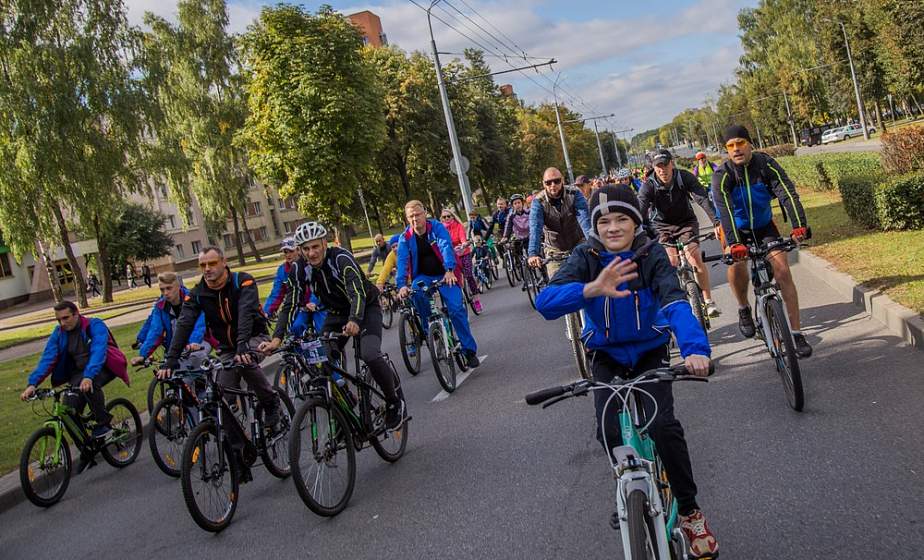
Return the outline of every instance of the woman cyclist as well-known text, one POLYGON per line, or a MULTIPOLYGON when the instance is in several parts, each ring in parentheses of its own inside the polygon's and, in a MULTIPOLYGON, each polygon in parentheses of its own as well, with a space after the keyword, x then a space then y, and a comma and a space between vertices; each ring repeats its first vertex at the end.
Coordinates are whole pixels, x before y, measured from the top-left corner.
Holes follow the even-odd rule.
POLYGON ((459 261, 457 266, 454 270, 456 276, 460 283, 464 280, 468 285, 472 298, 472 304, 476 313, 481 313, 482 307, 480 302, 478 285, 474 275, 471 246, 468 242, 466 228, 452 211, 444 208, 440 214, 440 220, 444 227, 449 231, 452 243, 459 261))

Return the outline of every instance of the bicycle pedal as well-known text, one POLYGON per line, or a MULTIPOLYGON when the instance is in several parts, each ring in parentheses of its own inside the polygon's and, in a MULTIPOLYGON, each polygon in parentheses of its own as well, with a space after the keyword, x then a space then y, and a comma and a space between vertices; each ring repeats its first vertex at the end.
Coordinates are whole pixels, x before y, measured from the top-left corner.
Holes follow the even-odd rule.
POLYGON ((614 512, 610 518, 609 523, 612 528, 618 532, 620 532, 620 524, 619 520, 618 513, 614 512))

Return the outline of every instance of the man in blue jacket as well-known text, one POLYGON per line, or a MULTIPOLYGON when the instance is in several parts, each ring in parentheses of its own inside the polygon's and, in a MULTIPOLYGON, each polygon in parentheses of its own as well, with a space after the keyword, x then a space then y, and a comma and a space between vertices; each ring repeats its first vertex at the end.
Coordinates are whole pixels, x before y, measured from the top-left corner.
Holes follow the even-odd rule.
MULTIPOLYGON (((461 290, 452 271, 457 263, 449 232, 439 221, 427 218, 427 213, 421 201, 413 200, 406 204, 405 213, 410 225, 400 237, 397 250, 396 285, 399 289, 399 297, 406 298, 410 291, 408 278, 414 287, 421 281, 428 284, 436 280, 442 280, 446 283, 438 290, 449 311, 450 319, 464 351, 468 367, 478 367, 477 346, 469 325, 467 312, 464 306, 461 290)), ((429 319, 430 309, 426 296, 417 291, 413 300, 425 330, 429 319)))
MULTIPOLYGON (((536 309, 547 319, 552 320, 573 312, 584 311, 585 325, 582 337, 590 354, 594 379, 605 384, 617 377, 628 378, 669 364, 670 330, 674 333, 687 370, 694 375, 708 375, 711 351, 706 335, 696 320, 664 248, 640 231, 643 220, 637 197, 631 187, 624 185, 606 185, 592 194, 590 207, 594 232, 588 241, 578 246, 536 300, 536 309)), ((681 524, 695 557, 717 553, 716 539, 709 529, 696 501, 697 490, 682 426, 674 416, 671 384, 653 383, 644 386, 657 403, 657 413, 649 429, 668 474, 672 490, 677 499, 681 524)), ((610 401, 610 410, 605 409, 611 392, 594 391, 598 436, 607 451, 622 444, 618 418, 619 406, 610 401)), ((644 398, 644 405, 649 419, 655 412, 654 403, 644 398)))
POLYGON ((82 393, 82 398, 71 395, 64 396, 64 402, 81 413, 87 403, 96 422, 92 435, 96 438, 104 438, 111 433, 110 424, 112 417, 106 409, 103 387, 117 376, 128 383, 124 357, 118 350, 108 328, 101 319, 83 317, 75 304, 69 301, 62 301, 54 306, 55 317, 58 324, 52 332, 36 368, 29 374, 28 385, 21 395, 21 400, 27 400, 34 395, 36 387, 47 377, 51 375, 51 383, 55 386, 67 383, 76 388, 82 393), (117 362, 110 354, 110 346, 114 347, 112 354, 119 354, 121 360, 117 362))
MULTIPOLYGON (((547 257, 567 254, 591 234, 591 228, 586 199, 578 186, 564 186, 562 172, 553 166, 545 171, 543 177, 543 191, 532 200, 530 211, 530 230, 528 254, 529 266, 538 268, 541 264, 541 257, 543 246, 547 257)), ((552 261, 547 265, 548 275, 554 275, 560 265, 558 261, 552 261)))
MULTIPOLYGON (((162 295, 154 304, 146 324, 145 337, 140 347, 139 356, 134 357, 131 361, 132 365, 138 365, 149 359, 156 349, 161 346, 169 348, 175 328, 175 324, 179 317, 183 302, 188 293, 176 273, 167 271, 158 274, 159 289, 162 295)), ((185 367, 196 367, 211 351, 210 343, 204 341, 206 334, 205 315, 200 315, 195 325, 186 348, 190 354, 185 367)))
MULTIPOLYGON (((277 269, 272 289, 265 302, 263 308, 264 313, 269 317, 273 317, 277 315, 284 301, 289 289, 289 276, 299 255, 295 241, 293 237, 285 237, 280 244, 285 260, 277 269)), ((275 317, 280 321, 284 321, 290 332, 299 336, 307 329, 309 322, 313 323, 315 330, 321 332, 327 313, 323 311, 309 311, 306 306, 310 303, 315 307, 320 303, 308 287, 303 302, 297 303, 286 317, 275 317)))

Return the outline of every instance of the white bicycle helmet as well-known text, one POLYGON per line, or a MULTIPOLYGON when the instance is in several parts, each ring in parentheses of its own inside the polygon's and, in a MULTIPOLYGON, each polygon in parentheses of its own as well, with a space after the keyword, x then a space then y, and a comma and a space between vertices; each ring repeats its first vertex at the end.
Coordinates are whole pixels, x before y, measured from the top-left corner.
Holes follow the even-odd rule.
POLYGON ((310 241, 326 238, 327 232, 323 225, 317 222, 311 221, 302 224, 298 226, 294 234, 294 241, 298 246, 310 241))
POLYGON ((629 170, 625 168, 621 168, 617 173, 615 178, 620 179, 630 178, 631 174, 629 170))

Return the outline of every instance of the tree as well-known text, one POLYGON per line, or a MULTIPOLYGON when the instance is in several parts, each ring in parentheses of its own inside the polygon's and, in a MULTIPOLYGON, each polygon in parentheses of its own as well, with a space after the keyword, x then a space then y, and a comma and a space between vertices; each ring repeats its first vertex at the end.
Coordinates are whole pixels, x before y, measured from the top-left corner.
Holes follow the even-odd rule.
POLYGON ((140 204, 129 203, 121 205, 117 213, 117 217, 112 227, 108 228, 102 238, 108 248, 109 267, 114 270, 121 270, 127 262, 153 260, 170 254, 174 245, 173 238, 163 231, 166 215, 140 204))
POLYGON ((364 171, 371 166, 386 134, 383 96, 375 70, 361 54, 362 40, 358 30, 328 6, 322 6, 315 15, 298 6, 280 5, 263 9, 258 20, 250 26, 243 40, 244 58, 246 64, 248 101, 250 110, 241 138, 250 148, 250 163, 262 180, 277 185, 284 196, 297 196, 301 212, 333 224, 348 248, 349 238, 344 226, 351 221, 343 212, 354 201, 364 171))

